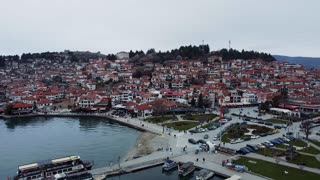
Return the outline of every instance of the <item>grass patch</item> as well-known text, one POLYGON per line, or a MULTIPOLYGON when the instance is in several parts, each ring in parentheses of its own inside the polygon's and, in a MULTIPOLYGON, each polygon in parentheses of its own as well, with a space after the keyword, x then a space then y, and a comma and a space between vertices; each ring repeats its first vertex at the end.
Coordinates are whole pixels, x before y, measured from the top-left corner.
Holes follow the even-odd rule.
MULTIPOLYGON (((293 163, 294 164, 308 166, 306 167, 320 168, 320 163, 315 157, 301 154, 295 153, 293 160, 288 160, 289 163, 293 163)), ((260 149, 257 151, 255 152, 258 154, 270 157, 286 156, 286 151, 279 150, 270 148, 266 148, 264 149, 260 149)))
POLYGON ((265 121, 278 124, 287 124, 288 121, 284 120, 281 120, 272 118, 270 119, 265 120, 265 121))
POLYGON ((244 165, 251 171, 255 173, 260 174, 264 176, 279 180, 288 180, 286 179, 295 180, 307 179, 310 180, 315 180, 319 179, 319 174, 309 172, 298 169, 285 166, 261 160, 250 158, 245 157, 241 157, 241 158, 235 161, 234 163, 244 165), (283 174, 284 170, 288 172, 288 174, 283 174), (255 161, 257 163, 250 163, 249 160, 251 161, 255 161))
POLYGON ((297 155, 296 155, 292 161, 290 159, 288 162, 300 165, 304 165, 304 166, 316 168, 320 168, 320 163, 315 157, 311 156, 304 155, 300 154, 299 154, 297 155))
POLYGON ((316 154, 314 155, 320 154, 320 151, 317 149, 311 146, 310 147, 304 148, 304 149, 299 151, 299 152, 303 152, 311 154, 316 154))
POLYGON ((240 138, 242 139, 246 137, 250 137, 250 135, 246 135, 244 134, 249 132, 248 128, 249 129, 256 129, 252 131, 252 133, 258 135, 262 133, 269 132, 267 131, 272 131, 273 129, 263 126, 253 125, 236 125, 227 130, 224 136, 224 142, 228 142, 232 139, 236 139, 240 138))
POLYGON ((287 143, 291 144, 291 143, 295 146, 304 147, 308 145, 304 142, 300 140, 295 140, 287 143))
POLYGON ((320 142, 316 140, 309 140, 311 139, 307 140, 314 144, 318 146, 319 148, 320 146, 320 142))
MULTIPOLYGON (((311 146, 306 148, 305 148, 301 150, 296 150, 296 148, 294 149, 298 152, 303 152, 316 155, 319 154, 320 154, 320 151, 315 148, 311 146)), ((289 146, 283 145, 285 144, 279 144, 281 145, 277 145, 276 147, 281 148, 286 150, 289 146)), ((300 144, 300 142, 297 143, 301 145, 303 144, 300 144)))
POLYGON ((202 127, 202 128, 206 128, 210 127, 219 122, 219 120, 215 120, 215 121, 209 123, 203 126, 202 127))
POLYGON ((189 120, 200 121, 204 121, 211 120, 217 117, 219 115, 213 114, 193 114, 191 115, 192 114, 188 115, 180 116, 185 120, 189 120))
POLYGON ((227 135, 228 134, 224 134, 221 138, 222 143, 223 142, 227 142, 226 143, 230 142, 230 140, 227 135))
POLYGON ((173 128, 173 129, 181 131, 190 129, 200 124, 198 123, 200 122, 190 122, 185 121, 181 122, 178 122, 168 123, 164 125, 167 126, 169 128, 173 128))
POLYGON ((260 149, 257 151, 255 153, 266 156, 270 157, 285 156, 285 151, 275 149, 269 148, 263 148, 265 149, 260 149))
POLYGON ((174 118, 172 116, 168 117, 169 116, 164 117, 158 116, 160 117, 152 117, 144 119, 144 121, 151 123, 161 123, 165 122, 169 120, 171 120, 174 118))

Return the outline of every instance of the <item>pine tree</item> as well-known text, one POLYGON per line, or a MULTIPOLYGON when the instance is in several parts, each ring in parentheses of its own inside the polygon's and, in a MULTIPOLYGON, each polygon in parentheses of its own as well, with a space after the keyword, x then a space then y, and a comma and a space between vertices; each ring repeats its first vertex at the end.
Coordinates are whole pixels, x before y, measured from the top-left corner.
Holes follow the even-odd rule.
POLYGON ((202 108, 204 104, 203 103, 203 96, 201 92, 198 98, 198 107, 201 108, 202 108))
POLYGON ((196 103, 195 99, 193 97, 191 101, 191 106, 194 107, 195 107, 196 103))

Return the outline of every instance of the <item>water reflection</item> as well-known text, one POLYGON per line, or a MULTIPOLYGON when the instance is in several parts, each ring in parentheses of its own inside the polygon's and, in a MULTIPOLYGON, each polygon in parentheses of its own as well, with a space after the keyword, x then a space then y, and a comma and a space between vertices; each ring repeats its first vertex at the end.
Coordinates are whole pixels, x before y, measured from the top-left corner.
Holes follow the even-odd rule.
POLYGON ((47 117, 27 117, 25 118, 16 118, 5 120, 5 124, 8 129, 14 129, 18 127, 35 126, 39 125, 43 125, 47 122, 49 118, 47 117))

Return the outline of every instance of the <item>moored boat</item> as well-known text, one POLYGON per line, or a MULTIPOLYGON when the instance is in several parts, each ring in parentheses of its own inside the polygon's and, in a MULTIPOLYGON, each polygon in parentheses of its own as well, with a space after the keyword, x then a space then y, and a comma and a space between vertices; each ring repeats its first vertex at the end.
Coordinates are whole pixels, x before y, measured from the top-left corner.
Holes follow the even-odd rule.
POLYGON ((78 180, 87 180, 85 174, 85 173, 89 174, 87 171, 91 169, 93 165, 93 162, 85 162, 80 159, 80 156, 70 156, 66 157, 56 159, 48 160, 47 160, 29 164, 19 166, 17 174, 14 178, 14 180, 40 180, 49 179, 54 180, 58 178, 62 180, 70 180, 78 175, 78 180), (84 178, 80 178, 82 174, 84 178))
POLYGON ((207 169, 202 169, 199 171, 198 172, 196 176, 196 180, 206 180, 210 178, 214 175, 214 172, 210 171, 207 169))
POLYGON ((168 171, 173 169, 177 167, 178 165, 178 163, 174 161, 170 160, 166 160, 163 166, 162 165, 162 169, 165 171, 168 171))
POLYGON ((186 176, 193 172, 195 169, 194 163, 192 162, 185 162, 187 163, 183 163, 180 167, 180 164, 178 167, 179 175, 182 176, 186 176))

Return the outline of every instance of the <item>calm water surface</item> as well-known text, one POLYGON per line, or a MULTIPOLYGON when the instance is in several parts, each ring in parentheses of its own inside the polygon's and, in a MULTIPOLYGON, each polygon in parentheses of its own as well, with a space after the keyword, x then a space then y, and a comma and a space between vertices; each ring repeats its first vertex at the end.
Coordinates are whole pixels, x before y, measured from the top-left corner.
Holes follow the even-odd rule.
POLYGON ((124 157, 129 149, 133 147, 140 132, 134 129, 112 122, 96 118, 64 118, 59 118, 34 117, 30 118, 13 119, 5 121, 0 119, 0 179, 4 179, 8 176, 12 176, 16 174, 17 168, 20 165, 33 162, 60 157, 71 155, 80 155, 83 160, 93 160, 95 163, 94 167, 101 167, 117 161, 118 156, 124 157))

